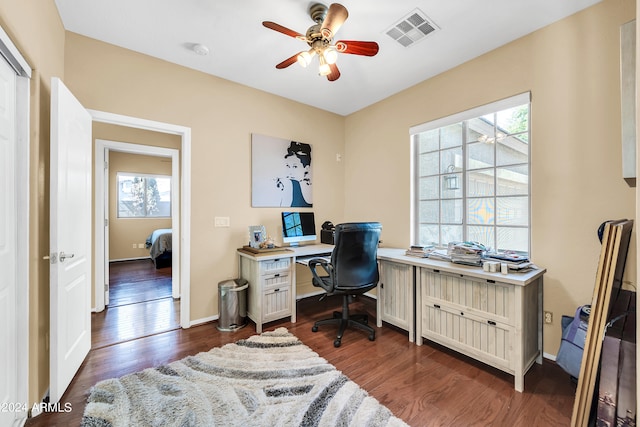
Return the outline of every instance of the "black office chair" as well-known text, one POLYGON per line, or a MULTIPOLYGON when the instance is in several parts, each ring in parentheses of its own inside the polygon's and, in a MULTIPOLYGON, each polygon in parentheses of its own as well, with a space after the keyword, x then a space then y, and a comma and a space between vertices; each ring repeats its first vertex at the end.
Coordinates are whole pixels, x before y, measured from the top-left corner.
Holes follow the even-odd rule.
POLYGON ((368 325, 367 315, 349 315, 349 303, 353 296, 362 294, 376 287, 379 280, 379 276, 377 260, 377 250, 382 224, 375 222, 367 223, 350 223, 338 224, 335 229, 335 245, 330 262, 325 259, 315 258, 310 260, 309 264, 313 277, 313 285, 325 289, 327 296, 336 295, 343 295, 343 307, 341 313, 335 312, 332 318, 315 322, 312 331, 317 332, 318 326, 326 324, 339 324, 338 335, 334 342, 335 347, 340 347, 342 337, 347 326, 352 326, 363 330, 369 333, 369 340, 375 340, 375 330, 368 325), (322 267, 318 275, 317 266, 322 267))

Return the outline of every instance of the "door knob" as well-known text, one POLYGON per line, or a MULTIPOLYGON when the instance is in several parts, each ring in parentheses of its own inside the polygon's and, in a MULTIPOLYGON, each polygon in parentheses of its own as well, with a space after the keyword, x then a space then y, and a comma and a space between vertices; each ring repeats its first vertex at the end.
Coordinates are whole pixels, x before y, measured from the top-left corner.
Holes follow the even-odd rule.
POLYGON ((59 256, 59 260, 60 262, 64 262, 65 259, 69 258, 73 258, 75 254, 65 254, 64 252, 60 252, 59 256))

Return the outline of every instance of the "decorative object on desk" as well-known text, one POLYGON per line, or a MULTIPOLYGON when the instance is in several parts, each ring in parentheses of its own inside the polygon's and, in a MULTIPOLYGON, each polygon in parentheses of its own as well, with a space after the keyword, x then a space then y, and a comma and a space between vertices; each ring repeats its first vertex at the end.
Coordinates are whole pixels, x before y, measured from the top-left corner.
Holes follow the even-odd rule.
POLYGON ((265 241, 261 246, 262 249, 272 249, 275 247, 275 243, 273 238, 271 236, 267 236, 267 237, 265 241))
POLYGON ((313 207, 312 182, 311 145, 287 139, 279 138, 256 134, 252 134, 252 207, 313 207))
POLYGON ((272 248, 254 248, 248 245, 244 245, 241 249, 247 252, 254 254, 260 254, 274 252, 292 252, 287 248, 285 247, 275 246, 272 248))
POLYGON ((284 328, 273 330, 164 365, 97 383, 91 390, 82 420, 82 426, 107 425, 192 425, 205 426, 310 425, 325 426, 348 425, 387 426, 407 426, 404 422, 392 414, 389 410, 284 328))
POLYGON ((256 226, 249 226, 249 246, 253 248, 260 248, 262 243, 266 240, 266 231, 264 225, 258 225, 256 226))

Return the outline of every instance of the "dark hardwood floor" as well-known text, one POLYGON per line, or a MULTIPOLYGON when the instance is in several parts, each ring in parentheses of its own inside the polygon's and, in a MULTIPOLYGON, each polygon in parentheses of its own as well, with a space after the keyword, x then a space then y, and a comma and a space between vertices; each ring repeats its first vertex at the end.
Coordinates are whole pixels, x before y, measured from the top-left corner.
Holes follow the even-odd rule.
POLYGON ((109 294, 109 306, 102 312, 92 314, 92 349, 98 348, 179 328, 179 300, 172 299, 171 267, 156 269, 151 259, 116 262, 110 263, 109 274, 110 289, 109 294))
MULTIPOLYGON (((396 415, 412 426, 566 426, 570 424, 575 388, 568 376, 554 363, 547 360, 541 365, 535 365, 526 376, 524 393, 515 392, 512 376, 434 344, 419 346, 408 342, 408 333, 387 325, 377 330, 376 341, 370 342, 364 332, 350 329, 346 332, 340 348, 332 347, 336 330, 330 326, 323 327, 316 333, 310 332, 314 320, 330 317, 333 310, 339 309, 341 301, 333 296, 319 302, 317 297, 299 301, 297 307, 297 324, 285 319, 265 325, 265 331, 283 326, 385 405, 396 415)), ((26 426, 76 426, 80 424, 88 391, 98 381, 123 375, 183 358, 187 356, 245 338, 256 333, 254 323, 234 332, 219 332, 213 322, 186 329, 178 329, 91 350, 61 401, 72 405, 72 411, 65 413, 45 413, 28 421, 26 426)), ((370 323, 375 323, 375 301, 362 297, 351 305, 355 311, 367 311, 370 317, 370 323)))

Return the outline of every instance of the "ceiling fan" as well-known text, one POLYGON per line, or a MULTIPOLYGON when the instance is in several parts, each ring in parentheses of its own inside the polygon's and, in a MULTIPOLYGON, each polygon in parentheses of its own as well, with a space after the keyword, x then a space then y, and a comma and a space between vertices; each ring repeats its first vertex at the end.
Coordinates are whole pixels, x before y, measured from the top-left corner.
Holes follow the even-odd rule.
POLYGON ((310 27, 304 35, 273 22, 266 21, 262 23, 265 27, 305 42, 309 45, 310 49, 295 54, 276 65, 276 69, 283 69, 297 62, 303 67, 308 66, 315 55, 319 57, 319 74, 327 77, 328 81, 335 81, 341 76, 336 64, 338 53, 343 53, 366 56, 375 56, 380 48, 376 42, 364 41, 338 40, 334 45, 333 40, 336 33, 348 17, 348 11, 343 5, 336 3, 331 4, 328 8, 322 4, 317 3, 311 5, 309 11, 312 20, 317 23, 310 27))

